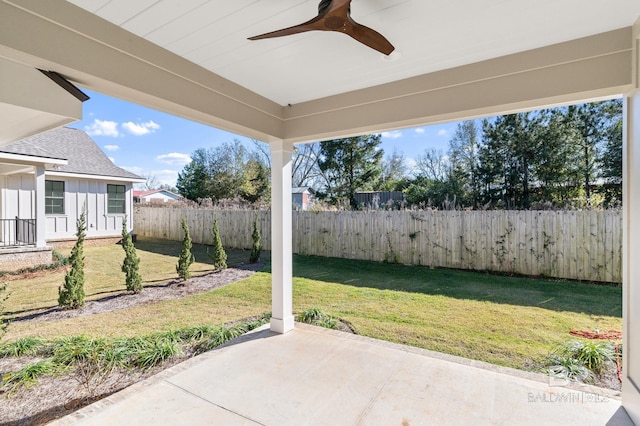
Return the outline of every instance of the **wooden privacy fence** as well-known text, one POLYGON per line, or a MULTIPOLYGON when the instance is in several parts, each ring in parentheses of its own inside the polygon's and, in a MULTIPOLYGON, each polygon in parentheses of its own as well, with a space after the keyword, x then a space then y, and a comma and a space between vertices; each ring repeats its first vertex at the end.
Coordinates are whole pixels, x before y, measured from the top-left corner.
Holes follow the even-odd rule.
MULTIPOLYGON (((593 281, 620 283, 622 270, 622 214, 620 210, 602 211, 441 211, 293 212, 293 251, 298 254, 389 262, 436 267, 489 271, 593 281)), ((209 244, 212 240, 211 227, 216 214, 224 247, 251 249, 251 235, 254 216, 257 212, 263 247, 270 248, 270 212, 203 210, 137 207, 134 216, 134 229, 138 235, 175 240, 182 240, 181 217, 187 218, 194 243, 209 244)))

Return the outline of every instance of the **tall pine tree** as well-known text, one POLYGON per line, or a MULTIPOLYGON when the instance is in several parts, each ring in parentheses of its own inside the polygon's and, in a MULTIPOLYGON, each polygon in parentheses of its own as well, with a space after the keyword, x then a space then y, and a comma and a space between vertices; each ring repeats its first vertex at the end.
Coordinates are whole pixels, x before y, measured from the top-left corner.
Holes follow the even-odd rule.
POLYGON ((376 189, 371 186, 380 179, 382 171, 381 164, 384 152, 380 149, 381 135, 364 135, 349 138, 325 141, 321 142, 320 158, 318 162, 319 168, 325 179, 325 190, 318 194, 336 203, 348 201, 352 208, 356 208, 355 192, 376 189))

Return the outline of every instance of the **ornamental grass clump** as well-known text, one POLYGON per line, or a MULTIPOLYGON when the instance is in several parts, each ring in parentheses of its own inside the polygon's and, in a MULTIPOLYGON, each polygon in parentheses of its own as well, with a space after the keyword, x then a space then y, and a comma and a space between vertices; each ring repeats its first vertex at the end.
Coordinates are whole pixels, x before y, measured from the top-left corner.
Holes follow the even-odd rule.
POLYGON ((591 383, 595 381, 596 377, 601 376, 607 364, 615 361, 616 357, 614 345, 610 343, 578 340, 572 340, 560 346, 547 358, 546 365, 543 371, 553 377, 586 383, 591 383))

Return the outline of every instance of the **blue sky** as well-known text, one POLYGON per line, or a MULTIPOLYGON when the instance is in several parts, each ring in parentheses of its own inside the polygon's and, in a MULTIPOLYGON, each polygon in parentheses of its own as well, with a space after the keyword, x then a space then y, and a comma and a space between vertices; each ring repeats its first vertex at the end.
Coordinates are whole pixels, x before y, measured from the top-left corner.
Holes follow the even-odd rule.
MULTIPOLYGON (((253 144, 250 139, 231 133, 97 93, 85 90, 91 98, 83 104, 83 120, 68 126, 86 131, 115 164, 141 176, 153 175, 159 183, 175 185, 178 174, 190 160, 190 154, 198 148, 210 148, 238 139, 249 147, 253 144)), ((455 130, 457 123, 444 124, 382 133, 382 146, 386 154, 391 154, 395 147, 404 154, 410 166, 415 158, 429 148, 441 149, 446 152, 449 140, 455 130)))

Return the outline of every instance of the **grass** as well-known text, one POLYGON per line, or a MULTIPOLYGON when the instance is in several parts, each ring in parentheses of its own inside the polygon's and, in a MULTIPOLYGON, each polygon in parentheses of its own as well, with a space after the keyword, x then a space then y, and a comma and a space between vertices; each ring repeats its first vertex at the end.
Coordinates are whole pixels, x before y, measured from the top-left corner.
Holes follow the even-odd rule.
MULTIPOLYGON (((125 255, 122 247, 116 244, 90 247, 85 247, 85 292, 87 301, 126 292, 124 276, 120 268, 125 255)), ((64 269, 51 273, 39 274, 27 280, 9 281, 8 290, 11 294, 5 307, 8 317, 57 306, 58 288, 64 281, 64 269)), ((136 246, 140 260, 140 269, 144 286, 158 284, 177 278, 175 267, 180 250, 180 243, 154 239, 139 239, 136 246)), ((206 252, 206 246, 194 244, 193 251, 196 260, 191 267, 191 272, 196 275, 214 271, 206 252)), ((248 261, 249 252, 242 250, 228 250, 229 266, 235 266, 248 261)))
MULTIPOLYGON (((621 288, 583 283, 491 275, 481 273, 433 269, 350 260, 294 256, 294 311, 299 312, 315 308, 333 317, 348 320, 363 335, 512 367, 525 368, 534 360, 542 359, 569 338, 569 330, 622 329, 621 288)), ((13 322, 6 337, 10 340, 36 335, 49 339, 76 334, 113 338, 135 337, 168 330, 224 323, 270 311, 272 277, 267 271, 214 291, 173 300, 82 318, 43 322, 13 322)), ((118 269, 123 255, 121 246, 86 247, 88 298, 113 294, 124 290, 124 276, 118 269)), ((180 248, 180 242, 140 239, 136 244, 146 285, 174 278, 176 261, 180 248)), ((57 294, 48 290, 61 284, 62 273, 34 279, 9 282, 11 297, 7 302, 8 311, 15 313, 54 306, 57 294), (48 296, 42 293, 39 288, 46 288, 48 296)), ((195 274, 212 271, 204 247, 193 245, 197 263, 192 266, 195 274)), ((249 253, 228 251, 230 265, 245 261, 249 253)))

